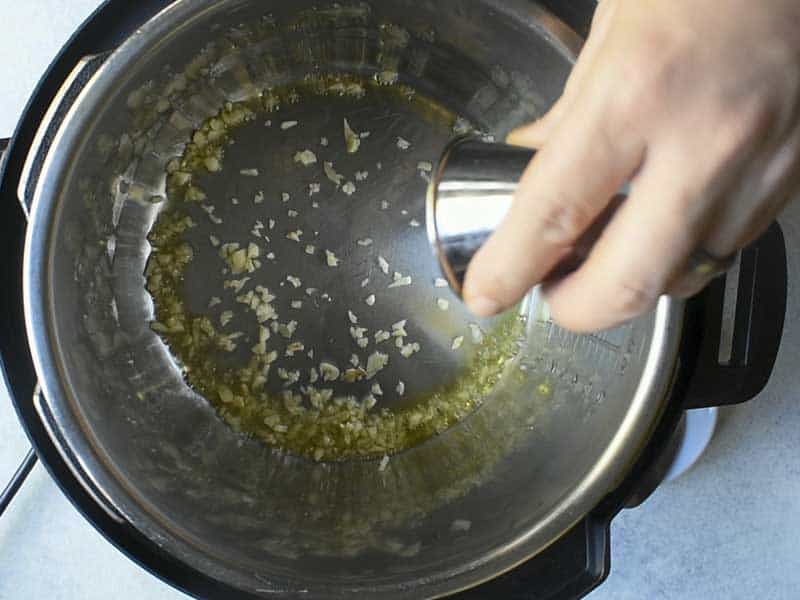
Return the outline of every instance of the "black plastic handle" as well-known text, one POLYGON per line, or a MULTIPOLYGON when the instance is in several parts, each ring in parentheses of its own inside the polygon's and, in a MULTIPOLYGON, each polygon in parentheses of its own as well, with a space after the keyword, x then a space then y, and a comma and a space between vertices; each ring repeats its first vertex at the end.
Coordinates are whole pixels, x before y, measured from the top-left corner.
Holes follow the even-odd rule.
POLYGON ((701 296, 691 302, 699 303, 702 339, 695 371, 683 403, 683 408, 690 409, 737 404, 750 400, 762 391, 770 378, 781 342, 787 303, 788 277, 786 249, 783 232, 776 222, 764 235, 742 253, 733 334, 731 358, 724 364, 720 363, 719 352, 722 333, 726 278, 715 281, 701 296))
POLYGON ((481 586, 449 597, 453 600, 565 600, 582 598, 602 583, 608 575, 610 568, 610 519, 590 517, 583 520, 560 539, 533 559, 511 571, 481 586))

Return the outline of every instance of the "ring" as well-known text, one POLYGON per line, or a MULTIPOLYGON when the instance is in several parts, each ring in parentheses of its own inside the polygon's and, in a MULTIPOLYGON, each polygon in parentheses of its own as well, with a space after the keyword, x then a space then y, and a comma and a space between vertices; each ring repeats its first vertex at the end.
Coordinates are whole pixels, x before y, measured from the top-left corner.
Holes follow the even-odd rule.
POLYGON ((714 278, 720 276, 730 270, 736 262, 739 253, 737 252, 728 257, 722 258, 716 257, 700 247, 689 257, 688 264, 688 269, 691 274, 702 277, 709 277, 714 278))

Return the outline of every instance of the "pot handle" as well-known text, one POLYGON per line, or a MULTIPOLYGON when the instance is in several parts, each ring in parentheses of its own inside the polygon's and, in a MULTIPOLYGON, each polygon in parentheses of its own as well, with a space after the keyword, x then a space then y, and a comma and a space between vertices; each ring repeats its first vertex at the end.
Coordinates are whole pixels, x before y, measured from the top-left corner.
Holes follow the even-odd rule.
POLYGON ((506 600, 562 600, 583 598, 602 583, 610 573, 610 519, 597 517, 590 515, 581 521, 561 538, 534 558, 510 571, 478 587, 447 597, 453 600, 493 600, 499 598, 506 600))
POLYGON ((762 237, 742 252, 739 271, 739 277, 730 356, 724 362, 720 361, 720 345, 722 337, 727 277, 718 279, 702 294, 690 302, 689 309, 695 312, 700 324, 699 331, 697 364, 682 406, 687 409, 732 405, 750 400, 762 391, 770 378, 781 342, 787 303, 788 275, 785 240, 780 226, 775 222, 762 237))
POLYGON ((27 217, 29 213, 36 185, 45 159, 55 136, 75 101, 89 81, 105 62, 111 52, 105 52, 100 54, 88 55, 81 58, 69 74, 52 100, 36 133, 19 179, 17 195, 27 217))
MULTIPOLYGON (((76 93, 74 85, 78 80, 87 81, 79 75, 85 76, 99 67, 100 62, 94 57, 89 57, 73 71, 73 75, 61 91, 48 112, 48 118, 37 133, 36 144, 37 151, 30 154, 25 164, 17 196, 22 214, 17 214, 3 224, 16 235, 3 236, 3 241, 10 244, 9 250, 14 256, 21 251, 25 223, 28 217, 30 176, 32 171, 40 169, 42 153, 49 147, 49 141, 54 130, 61 121, 56 115, 64 111, 68 98, 76 93)), ((78 460, 71 454, 58 436, 52 415, 35 380, 35 375, 29 361, 24 359, 28 352, 15 352, 17 361, 23 361, 25 374, 19 376, 30 384, 19 387, 33 388, 32 404, 42 424, 65 464, 80 483, 83 489, 108 516, 117 523, 124 523, 124 519, 116 508, 83 473, 78 460)), ((38 460, 37 452, 31 447, 10 480, 0 494, 0 516, 4 513, 26 480, 38 460)), ((11 140, 0 138, 0 184, 2 184, 6 159, 11 140)), ((10 393, 21 392, 13 389, 6 369, 15 367, 4 360, 2 347, 0 347, 0 377, 4 377, 10 393)), ((14 352, 13 341, 19 339, 15 332, 3 330, 0 334, 6 336, 12 348, 9 352, 14 352)), ((21 315, 11 315, 18 321, 17 326, 22 322, 21 315)))
MULTIPOLYGON (((32 143, 31 150, 22 168, 16 195, 23 214, 20 219, 23 223, 28 217, 36 182, 40 173, 44 159, 56 133, 73 103, 82 89, 104 62, 109 52, 86 56, 77 63, 53 98, 32 143)), ((0 496, 0 516, 3 513, 21 487, 35 465, 37 458, 36 452, 31 448, 0 496)), ((0 139, 0 185, 5 171, 6 161, 11 139, 0 139)), ((19 246, 11 249, 14 257, 21 249, 22 236, 17 231, 6 240, 10 245, 19 242, 19 246)), ((7 367, 0 357, 0 372, 7 367)), ((8 222, 7 227, 15 229, 14 223, 8 222)), ((109 515, 114 515, 113 511, 106 509, 109 515)), ((34 376, 25 379, 36 380, 34 376)), ((9 333, 12 340, 16 337, 9 333)), ((118 516, 113 517, 119 521, 118 516)))

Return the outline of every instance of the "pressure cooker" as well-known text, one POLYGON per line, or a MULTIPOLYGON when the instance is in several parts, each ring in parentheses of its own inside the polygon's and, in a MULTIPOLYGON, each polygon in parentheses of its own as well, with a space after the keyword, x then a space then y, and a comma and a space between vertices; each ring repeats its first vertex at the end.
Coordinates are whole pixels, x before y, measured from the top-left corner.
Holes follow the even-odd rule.
MULTIPOLYGON (((639 504, 657 487, 670 463, 685 409, 741 403, 755 397, 768 381, 781 340, 787 295, 786 248, 778 224, 742 253, 736 270, 687 303, 663 297, 654 312, 612 331, 577 337, 553 324, 536 290, 520 305, 513 354, 488 376, 480 398, 470 397, 469 413, 400 452, 326 460, 325 451, 306 454, 274 447, 285 430, 273 423, 271 437, 242 434, 230 412, 190 384, 161 334, 146 272, 154 246, 151 230, 171 204, 173 166, 217 114, 232 121, 235 106, 258 106, 225 151, 225 166, 205 162, 208 205, 194 217, 204 235, 242 209, 233 197, 259 198, 247 185, 300 186, 291 195, 313 219, 317 247, 343 248, 312 269, 342 268, 324 281, 336 292, 314 304, 304 323, 322 339, 338 335, 334 321, 350 307, 340 299, 361 294, 357 271, 379 258, 368 253, 383 240, 402 265, 390 288, 437 277, 423 227, 426 162, 467 126, 490 141, 541 115, 557 100, 589 28, 594 1, 490 0, 346 2, 225 0, 109 1, 83 24, 43 76, 4 154, 0 190, 1 242, 6 258, 0 297, 4 322, 0 343, 3 372, 19 415, 38 456, 75 506, 114 545, 148 571, 193 596, 215 598, 341 598, 353 596, 396 598, 578 598, 600 584, 609 573, 610 522, 621 509, 639 504), (360 133, 335 160, 370 160, 369 175, 355 176, 348 192, 332 166, 315 165, 292 138, 306 125, 321 157, 341 130, 342 117, 360 133), (330 193, 325 202, 314 197, 314 181, 291 182, 288 173, 315 167, 330 193)), ((462 337, 446 329, 469 317, 456 299, 439 299, 440 312, 424 309, 441 293, 434 284, 407 295, 393 289, 381 311, 411 310, 418 327, 417 363, 395 359, 409 388, 420 393, 460 367, 462 337)), ((200 296, 216 277, 202 260, 185 274, 187 289, 200 296)), ((246 210, 287 212, 277 187, 246 210)), ((273 270, 285 278, 280 251, 273 270)))

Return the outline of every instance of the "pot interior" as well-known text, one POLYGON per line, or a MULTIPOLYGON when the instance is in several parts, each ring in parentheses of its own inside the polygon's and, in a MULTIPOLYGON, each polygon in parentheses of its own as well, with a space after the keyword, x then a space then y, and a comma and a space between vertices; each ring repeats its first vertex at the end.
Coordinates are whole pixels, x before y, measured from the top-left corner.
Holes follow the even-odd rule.
MULTIPOLYGON (((402 0, 322 6, 301 0, 293 2, 178 2, 146 26, 96 73, 65 123, 47 174, 53 194, 39 193, 27 259, 43 265, 30 278, 29 321, 48 325, 37 333, 39 366, 48 399, 62 419, 66 438, 102 490, 135 525, 176 556, 245 591, 307 591, 318 597, 338 597, 346 591, 384 592, 393 597, 432 595, 472 585, 538 552, 584 515, 623 475, 656 418, 672 361, 668 327, 673 308, 663 302, 657 313, 605 334, 577 338, 552 325, 536 293, 521 306, 511 359, 493 368, 470 337, 470 316, 447 291, 435 286, 436 264, 427 247, 423 222, 426 162, 435 162, 442 147, 465 126, 501 140, 510 130, 539 116, 558 98, 574 58, 576 36, 535 3, 456 0, 446 5, 402 0), (206 199, 186 206, 197 226, 186 236, 195 258, 180 277, 189 310, 219 320, 224 309, 237 305, 223 282, 233 278, 209 237, 258 243, 264 264, 245 286, 264 281, 284 316, 298 300, 298 332, 307 337, 301 355, 318 346, 339 366, 358 353, 364 364, 377 345, 353 346, 347 312, 353 311, 370 334, 406 317, 420 352, 406 361, 388 341, 392 378, 361 381, 360 397, 380 382, 379 406, 399 411, 469 365, 479 370, 480 405, 458 424, 384 460, 382 451, 333 460, 272 449, 261 437, 238 434, 205 397, 188 384, 172 351, 151 324, 159 318, 144 274, 153 249, 151 230, 177 204, 168 182, 169 163, 184 156, 196 132, 228 106, 259 106, 233 133, 220 170, 197 175, 206 199), (346 152, 343 119, 363 136, 357 153, 346 152), (390 288, 393 270, 413 277, 413 285, 390 288), (303 168, 295 154, 312 149, 318 162, 303 168), (345 177, 338 186, 323 168, 326 161, 345 177), (387 277, 377 259, 385 254, 393 264, 387 277), (343 260, 339 267, 328 266, 325 249, 343 260), (453 340, 464 335, 464 349, 453 351, 453 340), (304 230, 300 244, 285 234, 304 230), (287 275, 305 282, 296 289, 287 275), (215 295, 224 303, 209 309, 215 295), (396 393, 401 379, 408 393, 396 393)), ((257 343, 258 329, 250 322, 241 326, 244 348, 257 343)), ((502 332, 508 321, 480 322, 486 337, 502 332)), ((287 381, 279 376, 270 383, 279 394, 287 381)), ((234 350, 225 360, 244 361, 234 350)))

